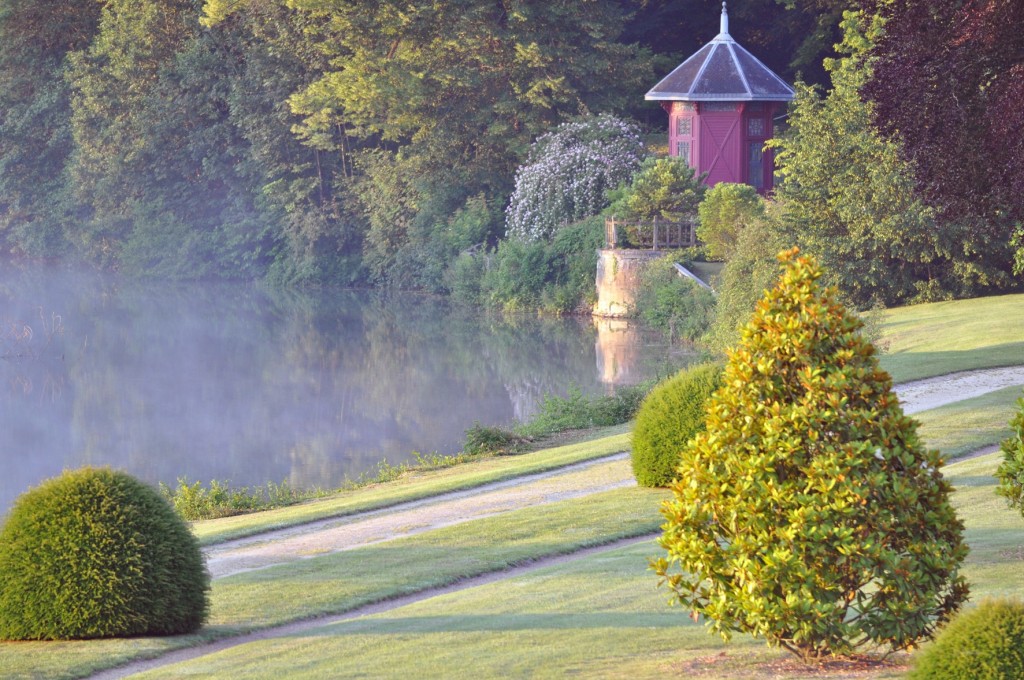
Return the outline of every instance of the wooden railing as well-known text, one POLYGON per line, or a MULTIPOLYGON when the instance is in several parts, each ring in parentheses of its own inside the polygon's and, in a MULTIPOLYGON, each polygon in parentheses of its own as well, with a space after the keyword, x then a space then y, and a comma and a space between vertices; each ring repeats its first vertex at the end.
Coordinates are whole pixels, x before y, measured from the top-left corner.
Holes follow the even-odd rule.
POLYGON ((660 250, 693 247, 697 245, 695 222, 672 222, 655 217, 652 221, 618 220, 613 217, 605 220, 605 248, 626 248, 660 250))

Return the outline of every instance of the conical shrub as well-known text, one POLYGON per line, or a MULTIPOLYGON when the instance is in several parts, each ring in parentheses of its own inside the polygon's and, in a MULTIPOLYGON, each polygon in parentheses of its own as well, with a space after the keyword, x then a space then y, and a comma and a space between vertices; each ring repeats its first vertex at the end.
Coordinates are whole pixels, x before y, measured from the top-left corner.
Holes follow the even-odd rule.
POLYGON ((962 539, 962 526, 949 501, 950 486, 941 473, 939 452, 926 450, 917 436, 915 421, 904 415, 887 374, 880 369, 872 345, 861 335, 861 321, 837 302, 835 290, 820 288, 817 262, 794 249, 779 255, 785 267, 779 282, 759 303, 736 348, 729 353, 721 388, 710 398, 705 432, 697 435, 682 454, 672 498, 662 507, 666 522, 660 544, 668 553, 653 566, 681 604, 709 620, 711 628, 726 637, 737 631, 762 637, 808 660, 873 647, 903 649, 928 636, 957 609, 968 593, 959 569, 967 551, 962 539))

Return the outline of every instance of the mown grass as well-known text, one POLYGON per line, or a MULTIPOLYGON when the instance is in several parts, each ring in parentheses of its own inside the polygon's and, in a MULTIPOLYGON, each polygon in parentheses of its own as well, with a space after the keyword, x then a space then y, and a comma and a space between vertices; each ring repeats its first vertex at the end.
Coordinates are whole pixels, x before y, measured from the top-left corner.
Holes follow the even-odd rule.
MULTIPOLYGON (((236 677, 264 678, 381 677, 595 677, 658 678, 696 674, 703 678, 741 679, 779 677, 779 667, 797 669, 784 655, 745 635, 725 643, 677 609, 666 606, 667 593, 659 589, 646 561, 660 549, 651 541, 405 606, 395 610, 276 639, 251 643, 142 676, 236 677)), ((1024 520, 995 495, 993 473, 1000 457, 992 454, 947 466, 946 473, 957 489, 952 499, 966 525, 966 538, 972 549, 964 569, 976 601, 991 595, 1024 595, 1024 520)), ((902 676, 904 657, 896 657, 896 665, 877 669, 870 678, 894 678, 902 676)), ((838 670, 828 678, 855 677, 838 670)))
POLYGON ((1010 295, 925 304, 889 309, 882 313, 880 344, 886 347, 886 352, 881 358, 882 365, 898 383, 965 370, 1024 364, 1024 294, 1010 295))
POLYGON ((996 445, 1011 434, 1009 422, 1016 408, 1016 401, 1022 394, 1022 387, 1015 386, 1006 388, 977 397, 915 414, 914 418, 920 422, 919 433, 929 448, 939 449, 948 461, 991 445, 996 445))
POLYGON ((593 440, 512 456, 487 457, 450 468, 409 473, 392 482, 341 492, 328 498, 264 512, 196 522, 191 526, 201 543, 207 545, 327 518, 384 508, 445 493, 469 489, 526 475, 545 472, 629 449, 629 424, 598 429, 593 440))
POLYGON ((523 564, 544 557, 570 553, 583 548, 656 531, 660 523, 659 505, 666 492, 633 487, 516 511, 389 542, 214 580, 210 621, 200 635, 161 639, 112 640, 77 643, 0 643, 4 678, 76 678, 132 658, 147 658, 169 650, 308 617, 347 611, 359 606, 523 564))
MULTIPOLYGON (((1024 294, 928 304, 883 310, 880 343, 888 349, 881 359, 882 365, 900 382, 978 368, 1024 364, 1024 294)), ((548 449, 511 458, 498 457, 461 464, 451 469, 412 472, 388 483, 340 492, 324 499, 259 513, 199 522, 193 528, 202 543, 206 545, 326 518, 376 509, 537 472, 541 472, 627 448, 629 424, 595 430, 595 439, 618 433, 622 438, 586 442, 552 451, 548 449)), ((932 432, 937 441, 930 444, 943 449, 949 457, 955 457, 991 442, 982 442, 972 433, 973 427, 952 428, 945 433, 932 432)))

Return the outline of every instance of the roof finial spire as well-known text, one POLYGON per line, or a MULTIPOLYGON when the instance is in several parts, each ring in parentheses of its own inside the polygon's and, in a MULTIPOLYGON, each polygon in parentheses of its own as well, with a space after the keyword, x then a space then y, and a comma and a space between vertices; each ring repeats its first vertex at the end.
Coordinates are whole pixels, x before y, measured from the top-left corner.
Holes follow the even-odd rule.
POLYGON ((720 24, 720 34, 724 36, 729 34, 729 24, 726 4, 725 0, 723 0, 722 5, 722 10, 720 24))

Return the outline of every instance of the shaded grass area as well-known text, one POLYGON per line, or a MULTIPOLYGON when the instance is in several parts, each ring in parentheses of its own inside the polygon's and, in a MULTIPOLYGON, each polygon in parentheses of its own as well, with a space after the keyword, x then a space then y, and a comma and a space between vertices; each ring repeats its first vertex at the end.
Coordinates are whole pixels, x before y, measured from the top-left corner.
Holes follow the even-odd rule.
POLYGON ((880 344, 887 345, 887 350, 880 362, 898 383, 966 370, 1024 364, 1024 294, 1009 295, 916 305, 885 310, 882 315, 880 344))
POLYGON ((360 606, 540 559, 655 531, 660 523, 658 507, 666 492, 635 487, 605 492, 579 499, 528 508, 377 545, 332 554, 216 580, 213 585, 211 619, 200 635, 159 639, 147 638, 65 643, 0 643, 4 678, 77 678, 134 658, 148 658, 173 649, 317 615, 343 612, 360 606))
POLYGON ((996 445, 1011 434, 1009 422, 1015 410, 1017 400, 1022 394, 1022 387, 1017 386, 1006 388, 977 397, 919 413, 913 417, 921 423, 918 432, 930 448, 938 448, 948 461, 991 445, 996 445))
POLYGON ((445 493, 469 489, 526 475, 539 473, 623 451, 629 449, 629 425, 622 425, 600 429, 598 439, 512 456, 489 457, 445 469, 414 472, 387 483, 339 493, 328 498, 249 515, 242 515, 193 523, 192 528, 202 544, 207 545, 327 518, 384 508, 445 493))

